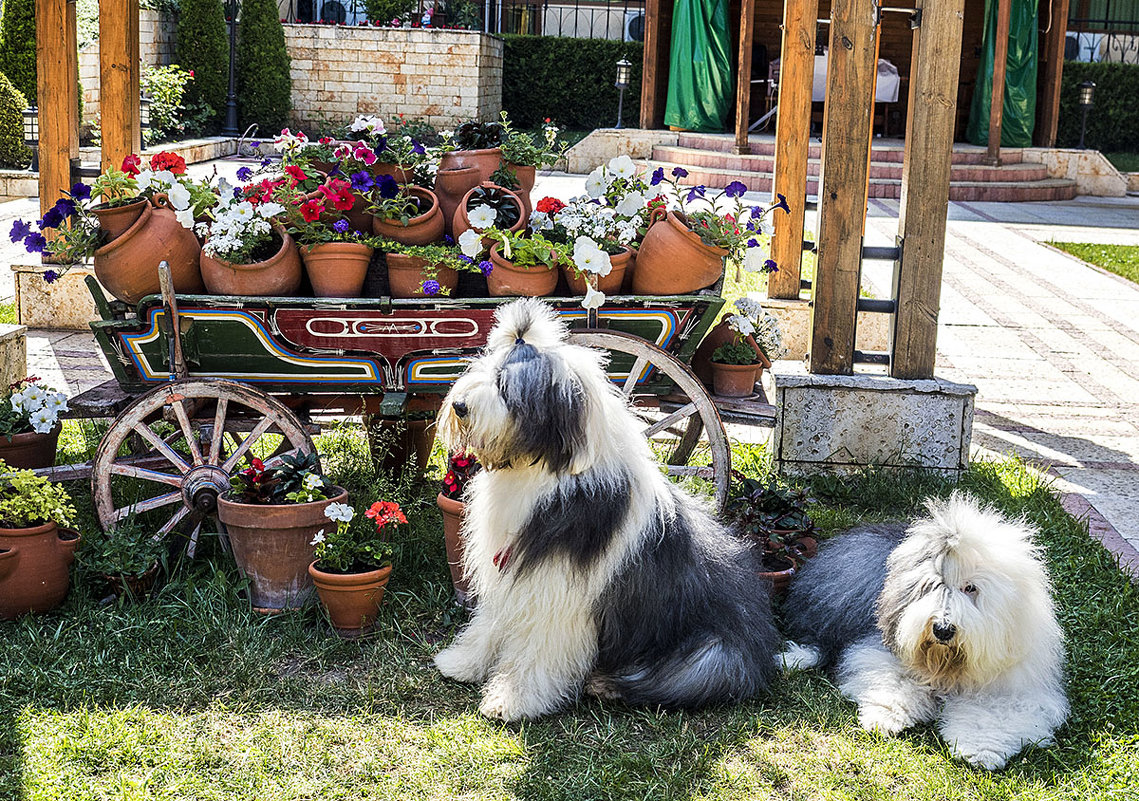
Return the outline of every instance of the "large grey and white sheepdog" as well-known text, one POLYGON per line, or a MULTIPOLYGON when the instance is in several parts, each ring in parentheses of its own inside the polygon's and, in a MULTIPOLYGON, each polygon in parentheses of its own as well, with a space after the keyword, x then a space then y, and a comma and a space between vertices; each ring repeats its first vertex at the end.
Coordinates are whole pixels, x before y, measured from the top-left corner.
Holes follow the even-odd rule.
POLYGON ((939 732, 955 755, 987 769, 998 769, 1028 744, 1050 744, 1053 732, 1067 719, 1068 703, 1063 690, 1063 637, 1054 615, 1049 580, 1028 526, 1009 520, 958 492, 947 501, 928 501, 928 516, 910 525, 878 525, 855 529, 826 544, 793 583, 786 604, 788 633, 794 642, 783 657, 790 668, 833 664, 839 689, 858 704, 859 721, 864 728, 891 735, 919 723, 936 720, 939 732))
POLYGON ((577 698, 582 691, 635 704, 687 707, 748 698, 766 689, 782 641, 773 625, 767 589, 756 575, 757 558, 661 473, 641 432, 644 426, 604 373, 604 353, 565 343, 566 330, 548 305, 527 298, 502 307, 483 355, 458 379, 443 403, 437 430, 448 449, 474 452, 485 467, 467 487, 464 529, 466 566, 478 603, 470 622, 434 661, 444 675, 463 682, 484 683, 481 713, 506 720, 533 718, 556 710, 577 698))

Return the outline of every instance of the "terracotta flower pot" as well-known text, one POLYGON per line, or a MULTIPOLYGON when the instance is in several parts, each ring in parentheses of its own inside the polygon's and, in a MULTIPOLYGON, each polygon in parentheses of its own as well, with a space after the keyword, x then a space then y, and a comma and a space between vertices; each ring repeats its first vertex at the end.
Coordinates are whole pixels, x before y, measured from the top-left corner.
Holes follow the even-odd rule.
MULTIPOLYGON (((599 277, 597 288, 607 295, 616 295, 621 293, 628 262, 632 251, 626 247, 621 253, 611 256, 611 270, 608 275, 599 277)), ((585 275, 578 275, 572 269, 560 264, 560 269, 565 277, 571 294, 578 296, 585 296, 587 287, 585 275)))
POLYGON ((494 267, 487 277, 488 291, 491 296, 525 296, 536 297, 552 295, 556 288, 559 272, 555 269, 542 266, 532 268, 518 267, 512 262, 506 260, 499 254, 499 247, 496 243, 490 250, 490 258, 494 267))
POLYGON ((41 434, 33 431, 9 436, 0 434, 0 459, 12 468, 23 469, 40 469, 54 466, 61 424, 57 423, 49 433, 41 434))
POLYGON ((302 278, 302 265, 299 252, 291 236, 281 228, 277 228, 282 243, 276 254, 266 260, 249 264, 235 264, 201 253, 201 271, 207 290, 213 294, 239 296, 291 296, 300 285, 302 278))
MULTIPOLYGON (((465 194, 456 208, 452 224, 452 235, 457 242, 460 235, 472 228, 471 224, 467 215, 467 206, 474 192, 478 187, 474 187, 465 194)), ((519 220, 509 228, 510 232, 519 232, 525 227, 528 219, 523 202, 517 193, 489 182, 483 182, 479 186, 485 188, 494 188, 507 195, 513 200, 520 212, 519 220)), ((486 246, 486 239, 483 244, 486 246)))
POLYGON ((714 394, 723 397, 746 397, 754 394, 754 386, 758 378, 758 374, 763 368, 760 364, 737 365, 712 362, 714 394))
POLYGON ((407 184, 412 182, 413 178, 411 171, 405 169, 394 163, 382 162, 378 160, 368 167, 374 176, 379 177, 385 175, 391 175, 399 184, 407 184))
POLYGON ((502 166, 502 155, 500 147, 475 150, 459 150, 451 151, 442 155, 439 169, 444 170, 462 167, 474 167, 478 170, 480 182, 491 181, 493 174, 502 166))
POLYGON ((621 291, 621 294, 631 294, 636 267, 636 261, 638 253, 638 245, 634 244, 629 246, 630 254, 626 263, 621 291))
POLYGON ((522 201, 524 209, 524 218, 528 220, 532 212, 532 205, 531 196, 536 180, 536 168, 532 166, 514 165, 512 164, 508 165, 513 171, 520 187, 516 191, 522 201))
POLYGON ((140 197, 126 204, 115 206, 110 206, 106 204, 98 204, 90 209, 91 213, 97 218, 100 228, 107 233, 107 241, 115 239, 129 229, 141 215, 144 209, 149 203, 147 199, 140 197))
POLYGON ((147 295, 159 293, 158 264, 165 259, 169 264, 175 290, 180 293, 199 294, 205 289, 199 264, 200 245, 194 233, 179 223, 163 195, 156 195, 151 202, 143 204, 139 216, 127 230, 95 251, 93 259, 95 274, 101 284, 115 297, 133 305, 147 295))
POLYGON ((465 607, 473 606, 473 598, 470 594, 469 579, 464 575, 463 566, 464 543, 462 536, 462 522, 465 506, 463 502, 447 497, 441 491, 437 496, 437 504, 442 514, 446 554, 457 602, 465 607))
POLYGON ((316 561, 308 565, 308 572, 319 596, 321 602, 328 611, 333 626, 339 635, 346 638, 358 637, 371 629, 377 616, 392 569, 391 565, 364 573, 346 574, 327 573, 316 568, 316 561))
POLYGON ((686 294, 713 285, 721 275, 727 250, 704 244, 696 233, 690 229, 685 218, 677 212, 668 212, 665 218, 651 224, 638 251, 636 267, 632 289, 635 295, 651 295, 686 294))
POLYGON ((405 227, 399 220, 383 220, 373 215, 373 233, 409 245, 425 245, 441 240, 444 233, 444 220, 437 196, 430 190, 416 186, 408 187, 409 193, 421 201, 421 208, 425 203, 429 209, 410 219, 405 227))
POLYGON ((301 248, 301 255, 315 295, 319 297, 356 298, 361 296, 368 268, 373 252, 372 246, 351 242, 330 242, 301 248))
POLYGON ((783 560, 791 566, 784 569, 773 571, 759 571, 760 578, 771 582, 772 586, 771 592, 773 596, 781 597, 785 594, 797 570, 793 562, 789 560, 783 560))
POLYGON ((160 565, 156 563, 140 575, 132 576, 103 574, 115 597, 121 597, 129 593, 133 598, 141 600, 148 596, 154 585, 160 565))
MULTIPOLYGON (((424 268, 428 265, 425 259, 396 253, 387 253, 386 258, 389 282, 389 292, 392 298, 415 298, 430 297, 421 289, 424 278, 424 268)), ((458 284, 458 272, 453 268, 437 265, 435 279, 441 287, 453 292, 458 284)))
POLYGON ((77 532, 59 529, 55 523, 47 523, 39 526, 17 529, 0 528, 0 620, 12 620, 26 613, 47 611, 61 604, 69 590, 69 570, 80 538, 77 532))
POLYGON ((312 596, 312 584, 308 571, 314 555, 311 541, 320 530, 330 530, 337 525, 323 514, 330 503, 345 503, 348 492, 336 486, 333 496, 327 500, 308 503, 263 505, 238 503, 223 496, 218 496, 218 516, 227 529, 237 565, 251 583, 249 591, 251 604, 256 611, 274 612, 301 607, 312 596))
MULTIPOLYGON (((720 346, 733 340, 736 336, 735 330, 730 329, 726 316, 706 333, 695 353, 692 360, 691 367, 699 379, 708 387, 712 387, 712 355, 720 346)), ((759 364, 764 368, 771 368, 771 363, 756 342, 750 335, 743 340, 751 346, 756 355, 759 364)))
POLYGON ((466 193, 480 184, 481 180, 478 168, 473 166, 445 169, 441 167, 437 173, 434 190, 439 200, 445 223, 445 233, 453 236, 453 221, 456 208, 466 193))

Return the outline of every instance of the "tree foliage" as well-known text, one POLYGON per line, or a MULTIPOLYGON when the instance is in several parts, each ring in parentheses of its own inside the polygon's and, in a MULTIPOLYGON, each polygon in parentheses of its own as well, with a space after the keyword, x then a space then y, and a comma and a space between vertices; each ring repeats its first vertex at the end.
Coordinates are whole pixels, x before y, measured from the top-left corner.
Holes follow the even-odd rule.
POLYGON ((239 112, 242 128, 257 122, 263 134, 275 133, 286 125, 291 108, 291 86, 290 63, 276 0, 245 0, 240 19, 237 64, 237 81, 239 112))
POLYGON ((205 105, 215 120, 223 118, 228 88, 229 45, 226 18, 222 0, 181 0, 177 34, 177 46, 178 64, 193 73, 193 81, 188 85, 184 101, 187 106, 205 105))
POLYGON ((24 97, 34 103, 37 94, 35 0, 4 0, 3 17, 0 23, 0 70, 24 97))

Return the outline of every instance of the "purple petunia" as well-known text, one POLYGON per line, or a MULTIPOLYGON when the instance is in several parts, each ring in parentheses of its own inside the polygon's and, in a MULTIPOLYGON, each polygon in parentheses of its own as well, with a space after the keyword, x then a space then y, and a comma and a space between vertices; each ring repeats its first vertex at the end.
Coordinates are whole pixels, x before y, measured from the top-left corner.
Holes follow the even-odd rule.
POLYGON ((274 161, 270 157, 262 158, 261 165, 263 167, 267 167, 274 161))
POLYGON ((24 240, 25 249, 29 253, 42 253, 47 245, 47 241, 43 235, 39 233, 31 233, 24 240))
POLYGON ((690 203, 694 200, 699 197, 701 198, 705 196, 705 186, 696 186, 691 189, 687 195, 686 202, 690 203))
POLYGON ((734 198, 741 197, 747 190, 746 185, 739 181, 733 181, 725 187, 724 192, 727 197, 734 198))
POLYGON ((251 168, 247 167, 242 167, 236 171, 236 175, 237 179, 242 182, 247 182, 253 177, 253 172, 251 168))
POLYGON ((343 174, 341 167, 341 163, 337 161, 328 172, 327 175, 330 178, 343 174))
POLYGON ((750 217, 753 219, 757 219, 763 216, 765 210, 758 206, 752 208, 750 217))
POLYGON ((10 233, 11 242, 15 243, 24 239, 28 236, 33 233, 32 225, 22 220, 16 219, 13 224, 10 233))
POLYGON ((772 208, 780 209, 789 214, 790 209, 786 199, 785 195, 781 194, 777 194, 777 198, 778 202, 772 208))
POLYGON ((450 245, 454 245, 454 240, 452 236, 448 234, 445 234, 443 240, 445 244, 450 245))
POLYGON ((43 280, 47 283, 53 283, 61 276, 55 271, 50 269, 45 271, 42 275, 43 280))
POLYGON ((334 222, 332 226, 334 230, 341 233, 345 233, 349 230, 350 224, 347 219, 339 219, 334 222))
POLYGON ((759 246, 758 240, 754 238, 750 238, 747 242, 747 247, 754 248, 759 246))
POLYGON ((238 199, 240 200, 243 196, 243 190, 239 187, 234 187, 232 194, 234 199, 238 199))
POLYGON ((653 172, 650 183, 652 186, 656 186, 660 184, 664 179, 664 167, 659 167, 653 172))
POLYGON ((426 153, 425 149, 422 144, 412 138, 412 148, 411 153, 418 155, 422 155, 426 153))
POLYGON ((351 174, 350 177, 352 188, 358 191, 365 191, 371 189, 375 184, 375 180, 370 172, 363 170, 351 174))
POLYGON ((80 201, 91 199, 91 188, 81 182, 78 182, 72 186, 70 193, 73 199, 80 201))
POLYGON ((386 199, 392 199, 396 197, 399 191, 399 187, 397 182, 393 176, 389 175, 384 175, 379 178, 378 185, 378 192, 381 198, 386 199))
POLYGON ((58 210, 65 220, 76 214, 77 209, 77 205, 75 201, 69 198, 62 198, 56 201, 54 208, 58 210))
POLYGON ((479 262, 478 267, 480 271, 484 276, 488 276, 492 272, 493 268, 493 263, 488 260, 483 260, 479 262))
POLYGON ((430 296, 438 295, 441 289, 441 286, 438 281, 429 279, 423 282, 422 289, 425 295, 430 296))
POLYGON ((474 262, 473 258, 469 257, 464 254, 459 254, 457 257, 459 260, 467 264, 473 264, 474 262))
POLYGON ((779 268, 778 267, 776 262, 771 259, 767 259, 764 263, 764 269, 769 272, 777 272, 779 268))
POLYGON ((41 229, 51 229, 58 228, 62 223, 64 219, 64 213, 59 209, 58 204, 47 211, 43 216, 39 224, 41 229))
POLYGON ((672 176, 679 178, 687 177, 688 171, 681 167, 674 167, 672 171, 672 176))

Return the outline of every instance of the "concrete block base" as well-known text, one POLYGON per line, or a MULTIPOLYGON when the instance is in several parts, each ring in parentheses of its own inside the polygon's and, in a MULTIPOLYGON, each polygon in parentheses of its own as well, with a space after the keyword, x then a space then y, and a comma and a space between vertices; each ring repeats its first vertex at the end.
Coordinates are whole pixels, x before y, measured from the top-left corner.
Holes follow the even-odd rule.
POLYGON ((24 325, 0 324, 0 392, 17 381, 27 377, 26 334, 27 329, 24 325))
MULTIPOLYGON (((803 361, 808 353, 811 301, 803 299, 775 299, 764 297, 756 293, 749 293, 778 319, 784 336, 784 344, 787 348, 785 359, 803 361)), ((889 350, 889 339, 890 315, 859 311, 856 332, 856 348, 865 352, 889 350)))
POLYGON ((626 154, 635 159, 646 159, 651 157, 654 145, 677 145, 678 134, 669 131, 632 128, 620 129, 596 129, 568 150, 559 168, 571 173, 585 174, 616 156, 626 154))
POLYGON ((830 376, 807 373, 805 367, 791 362, 779 362, 774 370, 776 418, 774 437, 775 468, 782 474, 803 475, 822 472, 851 473, 868 466, 929 469, 952 477, 967 469, 976 387, 933 378, 929 380, 901 380, 875 375, 830 376))
POLYGON ((73 266, 60 278, 49 284, 43 280, 42 273, 53 265, 26 265, 14 264, 11 268, 15 273, 15 283, 18 319, 21 324, 31 328, 77 330, 89 330, 89 323, 100 318, 85 282, 85 277, 94 274, 90 267, 82 265, 73 266))

